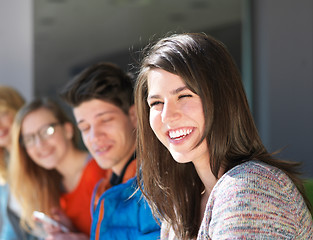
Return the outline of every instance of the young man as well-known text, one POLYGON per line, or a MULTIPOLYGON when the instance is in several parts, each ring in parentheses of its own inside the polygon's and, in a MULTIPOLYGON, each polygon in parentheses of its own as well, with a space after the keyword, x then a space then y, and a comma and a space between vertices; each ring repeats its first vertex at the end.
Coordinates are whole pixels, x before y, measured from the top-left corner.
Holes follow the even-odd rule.
POLYGON ((136 162, 135 158, 136 138, 136 123, 137 119, 133 102, 133 87, 131 78, 118 67, 109 63, 99 63, 86 69, 69 83, 62 92, 62 96, 66 102, 72 106, 77 125, 81 132, 84 144, 100 166, 104 169, 111 169, 112 172, 110 177, 99 182, 93 193, 92 215, 93 215, 90 239, 159 239, 159 226, 153 218, 150 208, 142 197, 140 191, 136 191, 136 162))

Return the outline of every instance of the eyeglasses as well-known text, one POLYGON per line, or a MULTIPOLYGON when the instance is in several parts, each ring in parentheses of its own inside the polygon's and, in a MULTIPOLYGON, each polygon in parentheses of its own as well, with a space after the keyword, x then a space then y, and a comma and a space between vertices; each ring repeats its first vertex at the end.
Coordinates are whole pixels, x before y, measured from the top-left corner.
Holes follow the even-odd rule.
POLYGON ((7 110, 0 110, 0 119, 1 119, 5 118, 9 116, 10 111, 6 109, 7 110))
POLYGON ((60 125, 60 123, 52 123, 41 127, 36 133, 28 134, 24 135, 21 139, 24 146, 27 147, 31 147, 35 146, 36 142, 36 136, 38 136, 41 141, 47 140, 49 138, 55 133, 55 127, 58 125, 60 125))

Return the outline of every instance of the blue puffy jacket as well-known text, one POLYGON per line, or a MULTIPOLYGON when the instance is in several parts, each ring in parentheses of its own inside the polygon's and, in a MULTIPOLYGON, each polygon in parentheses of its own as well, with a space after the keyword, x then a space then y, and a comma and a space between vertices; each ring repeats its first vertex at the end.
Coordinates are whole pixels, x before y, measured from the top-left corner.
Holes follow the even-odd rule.
POLYGON ((160 228, 152 215, 151 210, 147 203, 143 197, 141 191, 137 187, 136 176, 125 183, 113 187, 104 192, 99 199, 96 209, 92 210, 92 223, 90 240, 112 240, 116 239, 121 240, 155 240, 160 238, 160 228))

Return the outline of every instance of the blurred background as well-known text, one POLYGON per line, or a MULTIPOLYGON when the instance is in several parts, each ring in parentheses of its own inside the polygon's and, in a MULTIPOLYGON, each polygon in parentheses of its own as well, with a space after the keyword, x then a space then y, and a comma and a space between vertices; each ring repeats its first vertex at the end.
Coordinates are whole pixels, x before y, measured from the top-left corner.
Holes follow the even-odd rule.
POLYGON ((224 42, 234 58, 241 72, 249 103, 261 137, 269 152, 284 148, 279 157, 290 160, 303 162, 302 169, 305 177, 313 177, 313 0, 146 0, 2 0, 0 4, 0 84, 9 85, 19 90, 28 101, 37 96, 49 96, 59 101, 58 93, 67 82, 84 68, 99 61, 109 61, 118 64, 126 71, 135 71, 138 64, 140 50, 150 42, 171 33, 192 32, 205 32, 224 42))

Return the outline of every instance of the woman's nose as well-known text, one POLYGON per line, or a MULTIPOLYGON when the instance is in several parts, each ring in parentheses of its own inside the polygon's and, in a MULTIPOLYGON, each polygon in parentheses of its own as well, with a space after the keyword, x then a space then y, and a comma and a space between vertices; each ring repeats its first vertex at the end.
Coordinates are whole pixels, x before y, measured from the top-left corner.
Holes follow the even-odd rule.
POLYGON ((161 116, 162 118, 162 122, 165 123, 170 122, 176 120, 179 116, 179 110, 176 105, 175 103, 171 102, 166 102, 163 107, 161 116))

